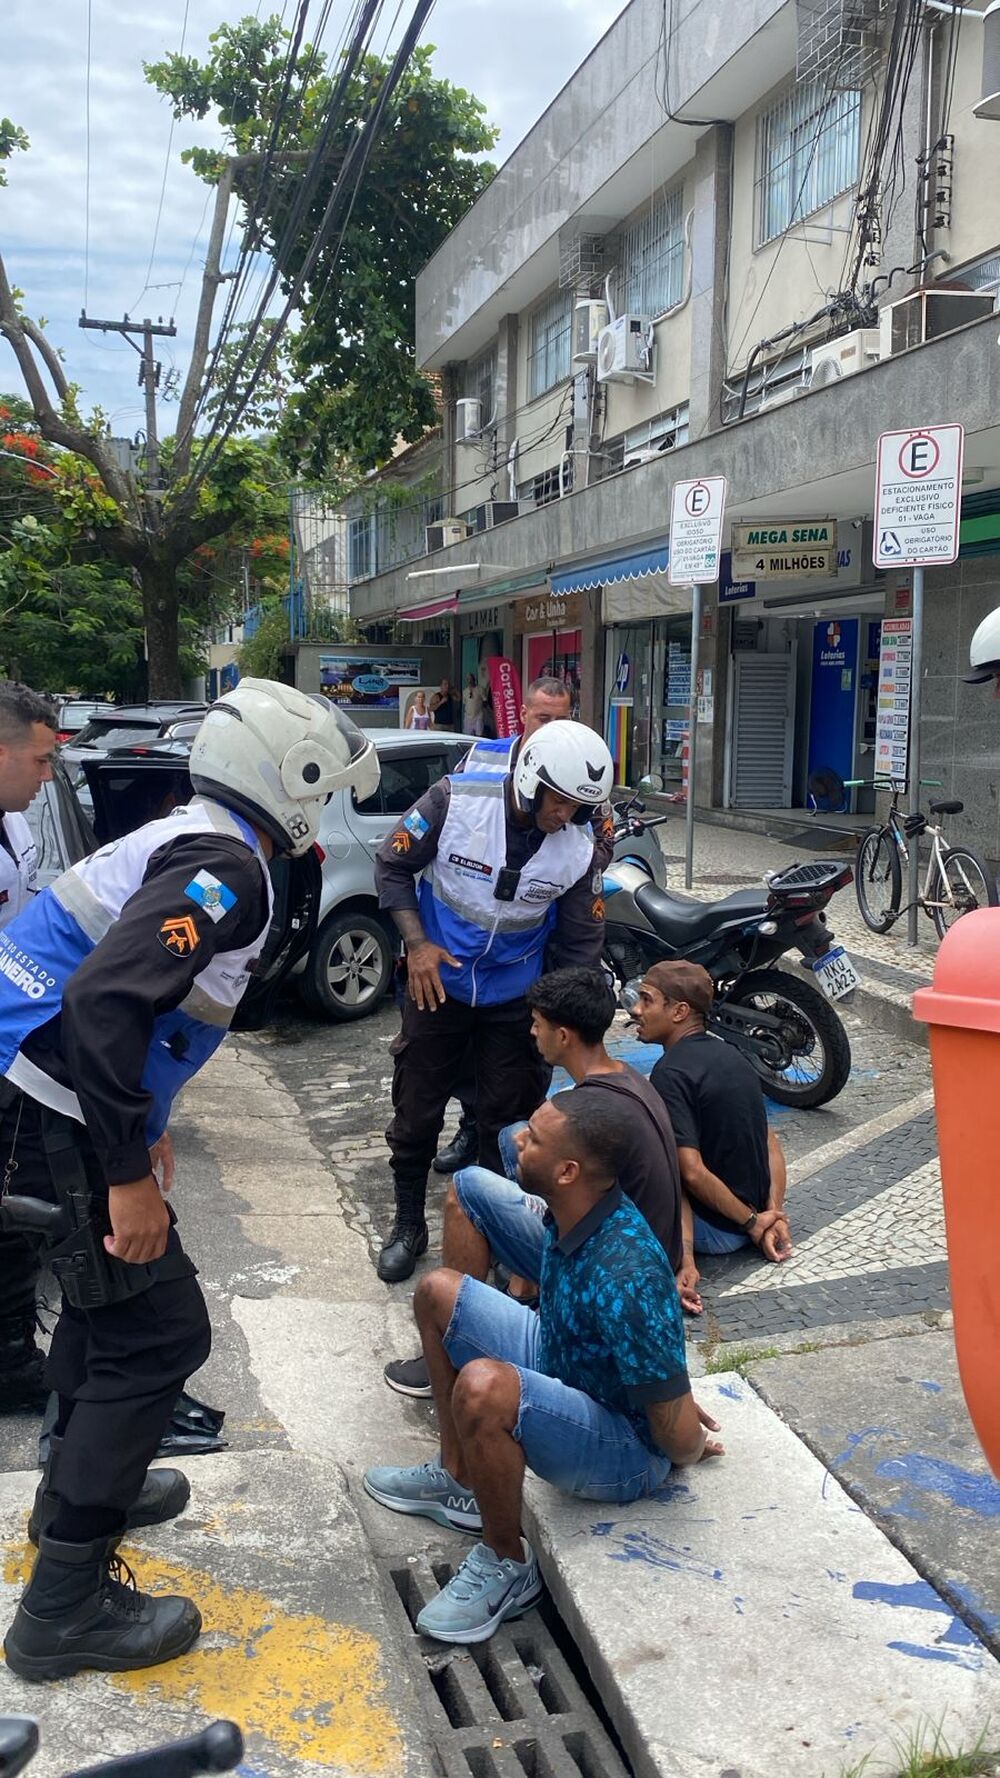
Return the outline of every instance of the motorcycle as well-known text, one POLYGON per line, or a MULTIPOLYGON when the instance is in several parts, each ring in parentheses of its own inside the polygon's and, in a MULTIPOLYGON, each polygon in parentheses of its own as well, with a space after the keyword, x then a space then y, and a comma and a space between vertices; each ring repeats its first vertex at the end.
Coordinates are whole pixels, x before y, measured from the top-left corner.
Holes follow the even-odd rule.
MULTIPOLYGON (((754 1067, 768 1096, 791 1107, 810 1108, 828 1103, 843 1089, 851 1071, 849 1038, 832 1002, 850 992, 859 982, 850 960, 826 922, 825 908, 836 892, 853 881, 852 867, 837 859, 803 862, 765 875, 763 888, 743 890, 709 903, 659 888, 643 865, 614 858, 604 874, 606 929, 604 961, 614 977, 621 1005, 633 1010, 642 974, 655 962, 684 959, 704 966, 712 977, 716 995, 708 1022, 709 1031, 740 1048, 754 1067), (791 950, 798 950, 820 985, 820 989, 774 964, 791 950)), ((654 817, 642 824, 647 829, 666 817, 654 817)))

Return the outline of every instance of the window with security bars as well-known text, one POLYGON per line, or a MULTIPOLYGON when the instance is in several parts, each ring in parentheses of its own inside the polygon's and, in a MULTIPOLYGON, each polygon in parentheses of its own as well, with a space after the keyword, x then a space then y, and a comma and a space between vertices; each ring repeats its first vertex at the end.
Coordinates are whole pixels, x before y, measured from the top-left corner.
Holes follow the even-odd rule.
POLYGON ((619 289, 620 303, 625 312, 657 317, 676 305, 681 300, 684 268, 683 189, 678 189, 660 196, 644 216, 625 230, 622 237, 619 289))
POLYGON ((530 323, 528 362, 528 385, 529 399, 534 399, 570 375, 571 365, 572 292, 560 290, 533 313, 530 323))
POLYGON ((755 189, 755 240, 758 247, 784 233, 790 226, 824 206, 855 183, 858 176, 861 121, 861 93, 855 90, 833 91, 815 82, 797 83, 757 120, 757 175, 755 189))
POLYGON ((351 582, 368 578, 375 574, 375 527, 372 516, 368 514, 350 519, 348 530, 348 574, 351 582))
POLYGON ((539 508, 551 503, 572 490, 573 482, 573 462, 571 458, 563 464, 561 472, 558 464, 518 486, 518 499, 528 507, 539 508))
POLYGON ((495 397, 496 349, 492 346, 489 350, 467 364, 464 379, 464 396, 478 400, 480 405, 480 425, 485 428, 494 417, 495 397))

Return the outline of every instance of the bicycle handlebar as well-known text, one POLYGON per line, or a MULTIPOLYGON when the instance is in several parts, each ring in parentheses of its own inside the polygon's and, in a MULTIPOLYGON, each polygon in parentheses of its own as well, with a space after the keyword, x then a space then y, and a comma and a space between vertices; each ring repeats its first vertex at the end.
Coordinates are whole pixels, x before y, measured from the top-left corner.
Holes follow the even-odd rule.
MULTIPOLYGON (((882 775, 869 780, 865 779, 851 779, 843 781, 845 788, 866 787, 897 790, 904 795, 908 788, 907 781, 887 775, 882 775)), ((921 787, 934 788, 943 787, 943 780, 930 780, 921 778, 920 783, 921 787)))

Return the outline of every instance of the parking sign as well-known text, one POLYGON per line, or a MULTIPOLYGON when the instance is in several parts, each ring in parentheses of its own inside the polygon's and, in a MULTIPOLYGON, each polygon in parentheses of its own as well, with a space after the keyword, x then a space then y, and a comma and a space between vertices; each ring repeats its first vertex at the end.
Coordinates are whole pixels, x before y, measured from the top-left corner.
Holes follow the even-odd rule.
POLYGON ((675 482, 672 493, 668 578, 671 585, 707 584, 717 581, 720 573, 722 531, 727 480, 722 476, 675 482))
POLYGON ((878 442, 876 501, 873 560, 877 568, 947 565, 958 557, 964 429, 959 423, 882 433, 878 442))

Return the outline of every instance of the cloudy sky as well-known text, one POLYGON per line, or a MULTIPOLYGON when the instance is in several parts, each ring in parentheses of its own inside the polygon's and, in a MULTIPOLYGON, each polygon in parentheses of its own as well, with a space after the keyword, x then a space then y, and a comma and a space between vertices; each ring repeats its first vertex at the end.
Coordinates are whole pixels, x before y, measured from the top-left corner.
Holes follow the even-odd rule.
MULTIPOLYGON (((83 305, 91 317, 175 316, 178 338, 163 341, 163 362, 185 368, 207 230, 206 188, 179 159, 185 146, 212 139, 208 125, 175 125, 167 160, 170 114, 166 104, 143 81, 142 64, 179 49, 187 10, 185 52, 204 55, 209 33, 224 20, 237 20, 251 10, 248 0, 90 0, 89 254, 87 242, 87 0, 4 0, 0 111, 28 131, 32 148, 8 164, 8 188, 0 191, 0 240, 11 281, 24 291, 27 312, 46 317, 50 336, 65 352, 69 376, 82 385, 86 406, 101 405, 117 434, 132 435, 144 420, 135 353, 120 337, 79 331, 77 323, 83 305), (151 259, 162 185, 162 213, 151 259)), ((438 0, 424 37, 436 46, 435 71, 478 94, 501 131, 497 160, 506 158, 622 8, 618 0, 438 0)), ((20 389, 13 357, 0 340, 0 391, 20 389)), ((335 42, 347 10, 347 0, 335 0, 329 39, 335 42)), ((173 409, 161 410, 161 431, 170 431, 173 409)), ((384 31, 397 8, 386 5, 384 31)))

